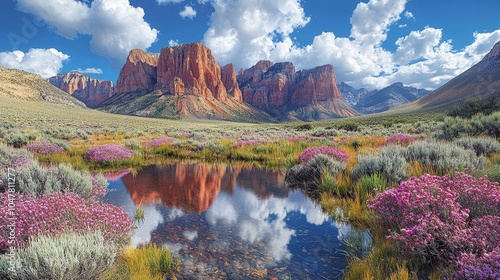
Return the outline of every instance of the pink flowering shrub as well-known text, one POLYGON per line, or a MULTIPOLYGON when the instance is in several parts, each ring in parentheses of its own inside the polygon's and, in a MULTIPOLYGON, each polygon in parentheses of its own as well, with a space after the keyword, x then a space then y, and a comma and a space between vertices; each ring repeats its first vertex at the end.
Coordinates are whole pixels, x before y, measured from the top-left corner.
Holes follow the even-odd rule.
POLYGON ((387 144, 385 145, 393 144, 405 146, 407 146, 415 141, 415 140, 412 136, 403 134, 396 134, 389 137, 388 138, 385 143, 387 144))
POLYGON ((500 247, 496 247, 494 250, 479 257, 477 255, 470 253, 464 253, 459 256, 457 263, 457 269, 453 273, 449 273, 453 276, 447 279, 463 280, 476 279, 482 279, 487 280, 500 279, 500 247))
POLYGON ((25 146, 25 149, 35 154, 44 155, 50 155, 59 153, 63 153, 65 150, 61 147, 56 144, 49 142, 43 141, 39 141, 41 142, 36 142, 25 146))
POLYGON ((178 139, 175 138, 162 136, 155 139, 148 141, 145 145, 146 147, 155 148, 161 146, 165 144, 169 144, 178 139))
POLYGON ((121 160, 130 159, 132 156, 132 152, 125 148, 120 146, 107 144, 105 145, 94 147, 87 150, 84 156, 84 158, 92 162, 113 162, 121 160))
POLYGON ((334 157, 338 161, 346 163, 348 161, 349 157, 349 156, 345 150, 331 147, 324 146, 322 147, 311 147, 304 150, 299 156, 299 160, 301 164, 304 164, 314 157, 319 154, 322 154, 334 157))
POLYGON ((84 234, 90 231, 101 231, 106 240, 113 242, 123 242, 127 238, 133 222, 129 219, 129 215, 120 208, 110 204, 102 204, 95 202, 88 201, 73 193, 62 193, 58 192, 50 195, 38 198, 33 196, 27 196, 19 194, 15 194, 15 211, 11 212, 8 206, 9 201, 7 193, 0 193, 0 199, 3 203, 0 207, 0 222, 2 234, 0 236, 0 251, 4 250, 8 247, 13 245, 8 242, 9 233, 7 225, 15 218, 15 246, 26 244, 30 238, 41 234, 46 235, 56 235, 67 231, 84 234))
MULTIPOLYGON (((432 176, 427 174, 401 183, 396 187, 377 195, 373 200, 368 202, 368 207, 372 209, 389 231, 389 238, 394 240, 401 254, 412 259, 419 259, 427 262, 438 261, 449 264, 455 270, 466 276, 466 268, 473 265, 474 260, 478 266, 487 267, 492 259, 498 261, 498 249, 500 245, 500 187, 498 183, 489 181, 485 178, 477 179, 470 175, 462 173, 458 173, 453 176, 432 176)), ((459 279, 498 279, 496 278, 466 278, 459 279)))

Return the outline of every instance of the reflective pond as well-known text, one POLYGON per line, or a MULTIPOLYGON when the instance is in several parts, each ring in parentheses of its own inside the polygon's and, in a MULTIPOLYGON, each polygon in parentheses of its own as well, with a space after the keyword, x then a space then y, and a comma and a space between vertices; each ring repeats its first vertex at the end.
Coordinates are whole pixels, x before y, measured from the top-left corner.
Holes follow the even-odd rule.
POLYGON ((338 279, 346 266, 345 247, 340 240, 352 230, 349 225, 336 223, 327 215, 323 213, 319 205, 297 190, 292 191, 285 186, 283 173, 256 168, 243 168, 197 163, 177 164, 145 167, 135 174, 130 173, 121 177, 109 178, 110 190, 104 201, 123 207, 133 217, 137 205, 142 205, 145 213, 144 221, 136 222, 139 228, 132 232, 132 244, 137 247, 152 242, 172 250, 182 261, 179 279, 307 279, 338 279))

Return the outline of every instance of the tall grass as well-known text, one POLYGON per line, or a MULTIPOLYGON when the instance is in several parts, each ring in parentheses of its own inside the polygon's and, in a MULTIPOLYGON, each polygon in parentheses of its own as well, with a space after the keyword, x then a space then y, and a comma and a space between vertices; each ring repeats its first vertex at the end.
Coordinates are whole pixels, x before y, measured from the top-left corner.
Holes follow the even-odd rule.
POLYGON ((157 246, 154 243, 145 247, 137 249, 133 249, 132 247, 126 247, 120 257, 120 267, 127 272, 126 273, 131 280, 140 280, 144 279, 159 280, 163 280, 167 277, 175 280, 175 275, 180 266, 180 259, 175 259, 171 251, 157 246))

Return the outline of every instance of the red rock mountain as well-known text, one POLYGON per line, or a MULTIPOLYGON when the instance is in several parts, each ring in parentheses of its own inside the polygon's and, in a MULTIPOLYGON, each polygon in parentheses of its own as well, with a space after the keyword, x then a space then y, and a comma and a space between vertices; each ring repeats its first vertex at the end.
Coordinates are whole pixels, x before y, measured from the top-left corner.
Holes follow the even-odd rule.
POLYGON ((233 65, 229 64, 222 68, 218 65, 210 50, 200 43, 193 43, 174 47, 167 47, 162 49, 160 54, 148 53, 141 50, 133 50, 130 52, 126 62, 120 73, 117 83, 116 90, 117 94, 136 92, 150 92, 156 89, 161 90, 162 93, 176 96, 185 95, 192 95, 201 97, 212 98, 222 102, 226 100, 228 92, 236 101, 241 101, 241 94, 236 79, 236 75, 233 65))
POLYGON ((271 121, 270 116, 242 102, 242 98, 236 78, 236 74, 232 65, 226 65, 222 70, 209 49, 200 43, 191 43, 162 49, 160 54, 149 54, 140 50, 131 50, 124 66, 120 72, 115 96, 103 103, 103 109, 114 113, 156 117, 183 118, 202 118, 241 121, 271 121))
POLYGON ((426 95, 410 105, 427 108, 444 108, 455 103, 460 100, 478 97, 485 97, 498 96, 500 93, 500 42, 497 42, 490 52, 479 62, 461 74, 451 80, 439 88, 426 95))
POLYGON ((244 71, 241 71, 237 78, 241 90, 243 94, 243 101, 247 102, 257 108, 279 117, 287 112, 307 107, 311 110, 315 110, 319 112, 318 118, 322 118, 320 115, 324 113, 327 117, 333 114, 339 116, 354 116, 358 113, 345 103, 338 88, 333 66, 329 65, 320 66, 312 69, 297 71, 292 63, 288 62, 278 63, 274 64, 269 61, 259 61, 256 65, 244 71))
POLYGON ((156 86, 157 73, 157 69, 159 54, 153 53, 147 53, 142 50, 137 49, 130 51, 130 52, 118 78, 115 90, 117 94, 129 92, 137 92, 150 91, 156 86))
POLYGON ((228 92, 234 99, 241 102, 242 100, 242 93, 239 87, 235 70, 233 64, 226 64, 221 70, 222 81, 228 92))
POLYGON ((114 93, 114 87, 113 82, 109 81, 95 79, 84 75, 78 72, 71 72, 67 73, 61 73, 47 80, 53 85, 68 93, 77 99, 81 101, 90 108, 94 108, 96 107, 105 100, 111 97, 114 93))
POLYGON ((233 65, 229 64, 221 68, 207 47, 199 43, 192 43, 162 49, 160 54, 152 54, 139 50, 131 50, 118 79, 115 96, 104 103, 104 109, 115 113, 162 117, 203 118, 245 121, 270 121, 269 113, 282 120, 307 120, 331 118, 357 115, 355 111, 344 102, 338 88, 333 67, 327 65, 308 70, 296 71, 294 65, 288 62, 274 64, 269 61, 261 61, 251 68, 242 72, 237 76, 233 65))

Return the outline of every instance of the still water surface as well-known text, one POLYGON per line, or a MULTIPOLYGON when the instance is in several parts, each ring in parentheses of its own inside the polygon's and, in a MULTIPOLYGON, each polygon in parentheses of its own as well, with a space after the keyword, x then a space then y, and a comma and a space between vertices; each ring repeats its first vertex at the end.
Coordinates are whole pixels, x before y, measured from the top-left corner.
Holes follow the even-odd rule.
POLYGON ((299 191, 293 191, 284 186, 284 173, 255 168, 243 168, 197 163, 185 164, 177 163, 168 165, 144 167, 134 175, 130 173, 120 178, 109 178, 110 190, 104 201, 123 207, 133 217, 137 205, 143 205, 146 220, 137 223, 139 228, 133 231, 132 244, 137 247, 152 242, 170 249, 182 260, 180 279, 287 279, 290 275, 292 279, 338 279, 346 265, 344 246, 340 239, 351 231, 351 226, 334 222, 329 216, 324 214, 318 205, 299 191))

